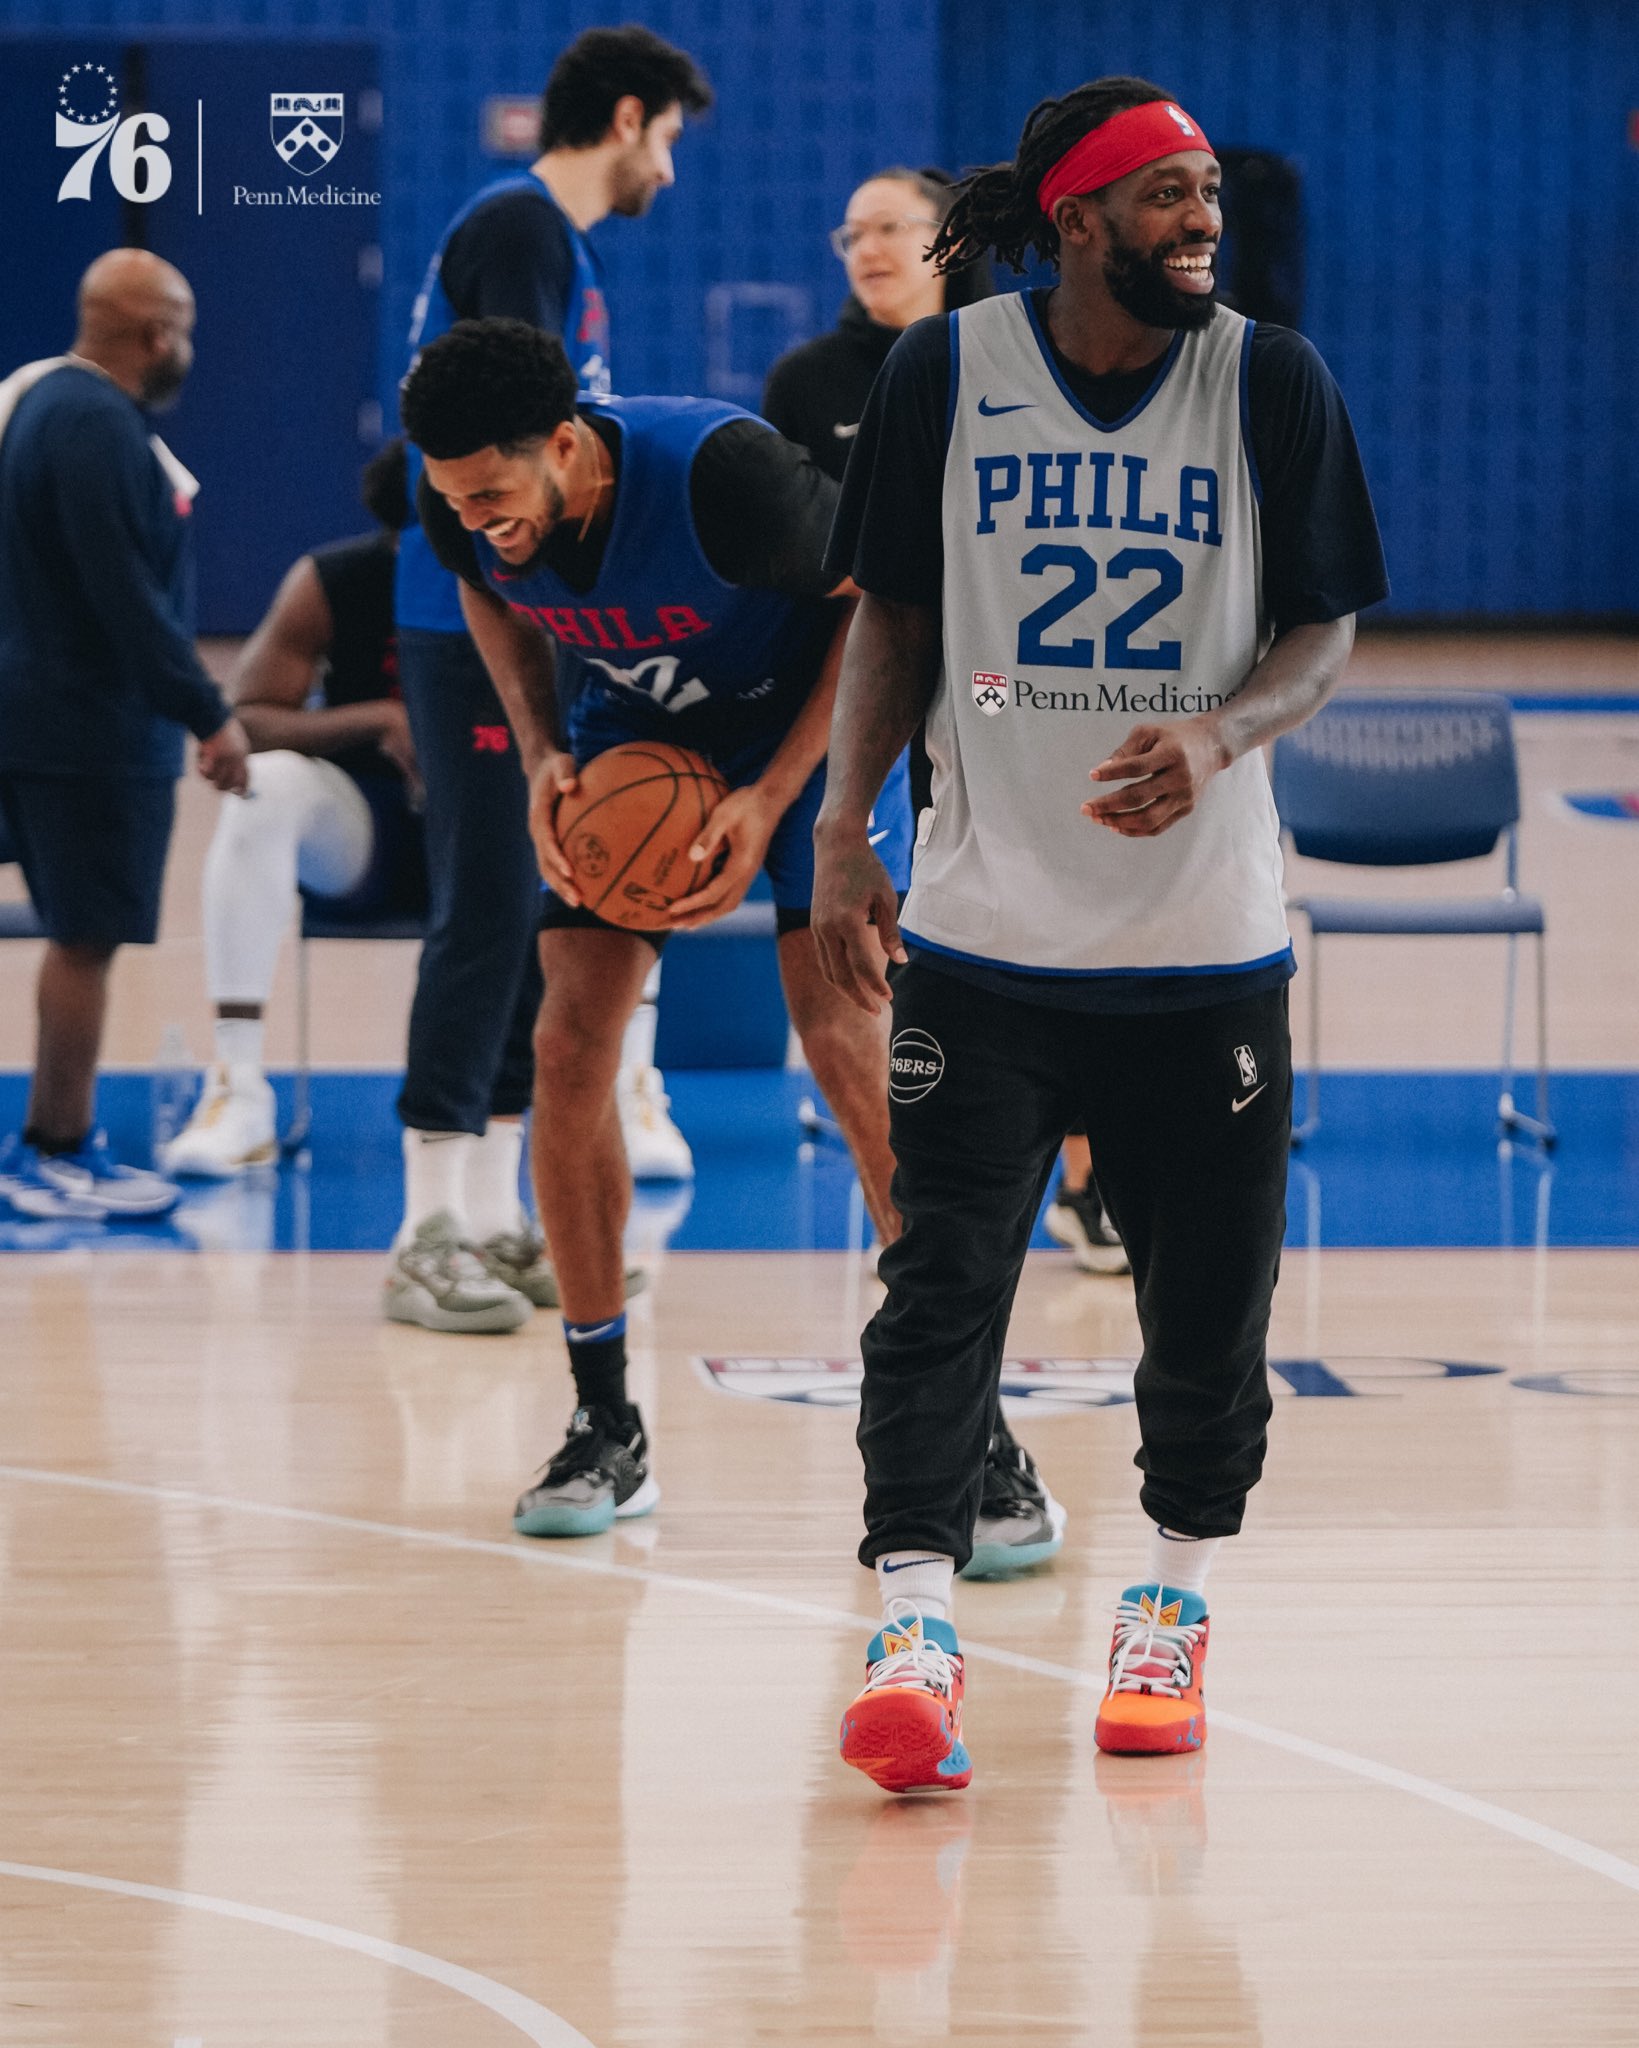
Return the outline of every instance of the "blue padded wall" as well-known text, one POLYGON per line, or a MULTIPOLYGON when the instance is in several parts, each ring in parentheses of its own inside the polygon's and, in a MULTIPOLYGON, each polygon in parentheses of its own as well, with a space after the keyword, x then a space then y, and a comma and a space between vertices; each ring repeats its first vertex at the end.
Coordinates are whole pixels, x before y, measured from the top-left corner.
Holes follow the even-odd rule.
POLYGON ((555 51, 581 27, 633 13, 698 54, 719 88, 720 107, 680 145, 678 185, 643 223, 605 223, 617 385, 628 390, 718 389, 745 399, 781 346, 830 322, 844 285, 823 238, 855 181, 888 160, 974 162, 1010 154, 1023 115, 1038 98, 1102 71, 1137 70, 1178 91, 1220 141, 1282 150, 1305 174, 1309 237, 1308 327, 1348 394, 1380 508, 1399 613, 1538 615, 1639 611, 1620 497, 1639 435, 1630 347, 1619 334, 1626 253, 1639 243, 1639 156, 1625 140, 1629 108, 1639 106, 1639 50, 1630 1, 1370 0, 1319 11, 1292 0, 1224 0, 1204 37, 1127 0, 839 0, 818 9, 783 0, 755 9, 702 0, 525 8, 522 0, 0 0, 0 27, 353 37, 379 42, 385 100, 381 397, 391 404, 414 289, 447 215, 497 164, 480 149, 478 106, 487 93, 536 94, 555 51))
POLYGON ((1639 588, 1623 518, 1639 440, 1632 344, 1621 339, 1627 294, 1618 281, 1623 254, 1639 243, 1639 155, 1627 142, 1629 108, 1639 107, 1639 43, 1631 0, 1561 0, 1551 8, 1506 0, 1366 0, 1319 10, 1298 0, 1222 0, 1205 35, 1180 34, 1177 19, 1131 0, 1017 0, 1003 13, 986 0, 945 0, 942 76, 945 154, 967 163, 1011 157, 1024 116, 1038 100, 1100 74, 1136 73, 1179 95, 1219 144, 1270 148, 1294 159, 1305 177, 1309 281, 1306 328, 1344 386, 1380 510, 1397 613, 1539 615, 1639 610, 1639 588))

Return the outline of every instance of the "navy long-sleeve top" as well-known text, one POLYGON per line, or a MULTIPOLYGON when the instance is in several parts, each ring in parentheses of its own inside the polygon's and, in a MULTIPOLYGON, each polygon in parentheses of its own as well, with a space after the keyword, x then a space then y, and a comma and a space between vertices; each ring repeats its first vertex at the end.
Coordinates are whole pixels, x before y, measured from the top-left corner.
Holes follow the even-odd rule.
POLYGON ((0 771, 174 779, 182 770, 184 728, 203 739, 221 728, 230 708, 198 658, 192 639, 194 600, 189 508, 152 449, 144 416, 135 401, 101 373, 71 364, 47 374, 21 397, 0 439, 0 771))

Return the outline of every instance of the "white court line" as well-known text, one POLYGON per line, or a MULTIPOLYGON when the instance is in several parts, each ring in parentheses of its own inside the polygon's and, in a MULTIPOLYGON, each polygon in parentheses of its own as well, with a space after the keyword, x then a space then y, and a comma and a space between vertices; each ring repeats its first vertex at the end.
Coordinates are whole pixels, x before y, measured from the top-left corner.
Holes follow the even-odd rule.
MULTIPOLYGON (((510 1543, 243 1499, 0 1464, 0 1478, 159 1501, 396 1540, 468 1554, 501 1556, 522 1564, 664 1587, 763 1610, 803 1616, 831 1626, 864 1632, 871 1618, 721 1582, 656 1571, 524 1542, 510 1543)), ((1639 1865, 1513 1811, 1388 1765, 1213 1708, 1212 1726, 1411 1796, 1512 1837, 1635 1892, 1639 1892, 1639 1865)), ((1103 1692, 1104 1676, 963 1639, 963 1657, 1043 1677, 1086 1691, 1103 1692)))
MULTIPOLYGON (((55 1868, 0 1861, 0 1878, 56 1884, 175 1906, 293 1934, 365 1956, 432 1981, 493 2012, 541 2048, 594 2048, 584 2036, 540 2004, 486 1977, 423 1952, 345 1928, 231 1900, 55 1868)), ((203 2048, 202 2041, 176 2041, 173 2048, 203 2048)))

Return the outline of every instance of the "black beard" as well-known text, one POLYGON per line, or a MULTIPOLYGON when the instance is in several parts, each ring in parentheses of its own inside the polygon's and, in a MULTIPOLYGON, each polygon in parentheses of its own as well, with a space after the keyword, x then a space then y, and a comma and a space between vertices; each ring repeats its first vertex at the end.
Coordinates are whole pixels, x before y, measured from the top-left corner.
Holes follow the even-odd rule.
POLYGON ((174 357, 168 357, 150 367, 142 381, 142 404, 146 410, 157 412, 169 411, 175 404, 186 381, 188 370, 174 357))
MULTIPOLYGON (((1208 326, 1216 312, 1216 279, 1211 295, 1187 294, 1171 283, 1164 269, 1165 256, 1178 252, 1170 249, 1147 256, 1123 242, 1114 242, 1104 264, 1104 279, 1115 302, 1144 325, 1165 330, 1197 331, 1208 326)), ((1207 245, 1189 245, 1201 249, 1207 245)))

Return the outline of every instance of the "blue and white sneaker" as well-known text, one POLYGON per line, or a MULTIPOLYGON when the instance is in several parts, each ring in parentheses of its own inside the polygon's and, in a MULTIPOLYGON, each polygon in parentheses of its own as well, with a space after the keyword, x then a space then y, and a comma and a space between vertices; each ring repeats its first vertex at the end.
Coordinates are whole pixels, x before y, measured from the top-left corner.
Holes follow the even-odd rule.
POLYGON ((0 1145, 0 1194, 19 1214, 40 1220, 102 1222, 107 1214, 101 1203, 63 1191, 41 1172, 41 1155, 14 1133, 0 1145))
POLYGON ((965 1666, 953 1624, 925 1614, 908 1598, 891 1602, 888 1617, 868 1647, 866 1685, 843 1713, 839 1739, 840 1756, 889 1793, 964 1789, 971 1781, 973 1765, 961 1738, 965 1666))
POLYGON ((155 1173, 118 1164, 112 1157, 105 1134, 97 1130, 72 1153, 37 1154, 39 1176, 63 1196, 92 1203, 103 1216, 118 1219, 150 1219, 168 1214, 182 1198, 179 1186, 155 1173))
POLYGON ((579 1408, 570 1422, 564 1445, 515 1504, 513 1527, 518 1533, 535 1537, 572 1537, 601 1533, 618 1520, 645 1516, 659 1504, 660 1490, 649 1469, 649 1447, 638 1410, 631 1408, 631 1422, 625 1425, 603 1407, 579 1408))

